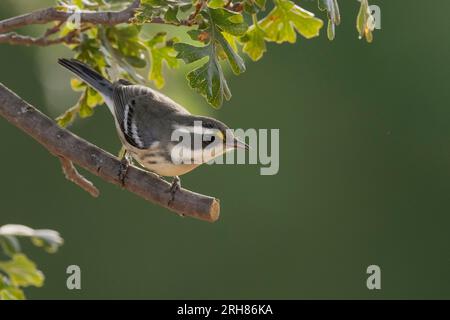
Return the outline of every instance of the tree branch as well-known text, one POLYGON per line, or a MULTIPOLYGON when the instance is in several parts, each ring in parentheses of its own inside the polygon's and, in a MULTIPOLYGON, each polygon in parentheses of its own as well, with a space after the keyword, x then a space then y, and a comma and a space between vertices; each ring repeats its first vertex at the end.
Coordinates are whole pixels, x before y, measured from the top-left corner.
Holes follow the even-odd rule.
POLYGON ((51 39, 44 35, 44 36, 37 38, 26 36, 20 35, 16 33, 12 32, 4 34, 0 34, 0 43, 7 43, 13 45, 25 45, 46 46, 63 43, 70 44, 75 44, 79 42, 76 36, 79 33, 78 30, 74 30, 66 35, 67 36, 51 39))
MULTIPOLYGON (((0 83, 0 115, 40 143, 52 154, 70 161, 96 175, 108 182, 122 187, 122 182, 119 176, 121 162, 114 156, 77 136, 69 131, 58 126, 55 122, 26 102, 0 83)), ((155 174, 131 166, 127 172, 124 188, 129 191, 147 200, 169 209, 179 214, 192 217, 211 222, 215 221, 219 218, 220 205, 217 199, 182 189, 175 194, 174 202, 168 203, 171 199, 170 184, 155 174)))
POLYGON ((92 183, 79 173, 71 161, 61 156, 59 156, 64 175, 70 181, 76 184, 89 193, 94 197, 98 197, 100 193, 98 189, 92 183))
MULTIPOLYGON (((7 43, 13 45, 27 45, 46 46, 63 43, 68 44, 80 43, 76 36, 86 29, 75 30, 63 37, 49 39, 49 36, 59 31, 60 26, 74 13, 72 12, 60 11, 51 7, 0 21, 0 43, 7 43), (42 24, 50 23, 51 22, 57 22, 57 25, 47 30, 43 36, 37 38, 21 35, 10 31, 29 25, 42 24)), ((128 23, 130 19, 134 17, 135 11, 140 6, 141 0, 134 0, 127 8, 121 11, 103 11, 99 12, 81 11, 80 23, 88 23, 96 25, 116 25, 122 23, 128 23)), ((163 24, 167 24, 183 26, 191 26, 195 23, 192 19, 182 20, 176 24, 166 21, 159 17, 154 17, 150 23, 163 24)))
MULTIPOLYGON (((4 33, 24 26, 36 24, 44 24, 56 21, 66 21, 74 12, 69 12, 59 11, 56 9, 51 7, 49 8, 43 9, 22 15, 10 18, 0 21, 0 33, 4 33)), ((96 12, 81 11, 81 22, 87 23, 107 25, 114 25, 128 22, 134 15, 135 10, 140 6, 140 0, 134 0, 126 9, 116 12, 112 11, 96 12)))

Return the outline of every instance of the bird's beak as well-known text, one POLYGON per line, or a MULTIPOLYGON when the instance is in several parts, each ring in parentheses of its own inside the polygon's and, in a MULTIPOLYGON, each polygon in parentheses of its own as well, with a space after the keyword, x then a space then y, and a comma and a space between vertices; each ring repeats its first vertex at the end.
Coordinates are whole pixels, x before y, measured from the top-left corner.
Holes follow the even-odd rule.
POLYGON ((234 141, 226 145, 229 147, 235 149, 241 149, 250 150, 250 146, 245 143, 241 141, 236 138, 235 137, 234 141))

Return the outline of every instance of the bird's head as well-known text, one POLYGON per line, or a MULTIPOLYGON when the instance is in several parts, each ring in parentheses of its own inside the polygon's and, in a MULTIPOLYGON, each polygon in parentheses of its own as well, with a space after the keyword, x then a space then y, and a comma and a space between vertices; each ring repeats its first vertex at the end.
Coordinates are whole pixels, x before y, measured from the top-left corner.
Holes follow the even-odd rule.
MULTIPOLYGON (((174 124, 176 141, 178 142, 178 148, 175 154, 178 154, 178 149, 191 150, 194 158, 199 159, 203 159, 199 162, 206 162, 226 152, 236 149, 243 149, 248 150, 249 146, 235 137, 233 131, 223 123, 213 118, 201 116, 183 115, 183 119, 178 119, 174 124)), ((185 157, 191 153, 183 152, 181 158, 185 161, 185 157)))
POLYGON ((223 146, 226 152, 233 149, 242 149, 249 150, 249 146, 235 137, 233 131, 226 125, 222 122, 218 120, 212 118, 206 117, 199 117, 203 131, 203 136, 204 146, 213 143, 219 144, 223 146))

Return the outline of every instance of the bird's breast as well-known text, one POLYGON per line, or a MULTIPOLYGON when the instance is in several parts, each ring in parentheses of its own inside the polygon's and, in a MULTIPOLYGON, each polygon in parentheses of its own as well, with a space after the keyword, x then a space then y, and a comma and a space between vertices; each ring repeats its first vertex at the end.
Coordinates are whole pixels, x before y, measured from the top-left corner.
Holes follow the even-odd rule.
POLYGON ((145 163, 141 164, 143 166, 147 169, 162 176, 169 176, 171 177, 176 176, 180 176, 189 172, 196 168, 200 164, 176 164, 164 162, 160 163, 156 163, 152 164, 145 163))
POLYGON ((200 164, 196 163, 188 164, 177 164, 172 162, 170 156, 167 152, 160 148, 155 147, 147 150, 129 150, 135 160, 142 166, 148 170, 149 170, 163 176, 179 176, 189 172, 199 166, 200 164))

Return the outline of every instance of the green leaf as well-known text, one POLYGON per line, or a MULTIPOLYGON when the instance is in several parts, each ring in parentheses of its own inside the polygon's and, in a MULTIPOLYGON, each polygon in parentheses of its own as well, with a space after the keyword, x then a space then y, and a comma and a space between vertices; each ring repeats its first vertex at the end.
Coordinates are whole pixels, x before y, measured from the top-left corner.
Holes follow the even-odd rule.
POLYGON ((247 22, 246 24, 243 17, 241 14, 234 12, 221 8, 209 8, 208 12, 204 11, 202 13, 206 18, 211 20, 211 23, 218 27, 222 31, 224 31, 232 35, 237 36, 241 36, 247 31, 248 27, 247 22))
POLYGON ((330 41, 334 40, 335 38, 335 24, 330 20, 328 20, 327 29, 327 36, 330 41))
POLYGON ((294 2, 287 0, 274 0, 275 4, 274 8, 265 18, 260 21, 260 27, 265 31, 267 40, 279 43, 288 42, 295 43, 296 39, 296 31, 303 36, 308 39, 318 36, 323 24, 322 20, 315 18, 314 14, 294 4, 294 2))
POLYGON ((220 43, 221 47, 223 50, 227 58, 231 68, 233 72, 237 75, 241 73, 245 72, 246 69, 245 64, 243 60, 232 47, 232 45, 227 41, 222 33, 217 33, 216 35, 216 39, 218 43, 220 43))
POLYGON ((179 10, 182 12, 186 12, 192 8, 193 6, 192 2, 188 0, 186 0, 186 2, 185 3, 181 3, 179 6, 179 10))
POLYGON ((72 4, 76 6, 80 9, 83 9, 84 7, 84 5, 83 0, 72 0, 72 4))
POLYGON ((25 296, 22 290, 21 289, 16 287, 11 286, 3 289, 0 289, 0 300, 24 300, 25 298, 25 296))
POLYGON ((210 104, 215 107, 219 107, 223 104, 223 99, 229 100, 232 97, 221 67, 217 58, 214 47, 211 43, 204 47, 198 47, 183 43, 175 44, 176 49, 179 53, 178 58, 182 59, 188 64, 208 56, 208 61, 200 67, 188 73, 187 77, 190 87, 192 88, 205 97, 210 104))
POLYGON ((141 26, 134 25, 130 25, 122 24, 123 25, 118 25, 109 29, 114 35, 119 40, 124 40, 137 39, 138 36, 141 30, 141 26))
POLYGON ((132 19, 131 22, 137 24, 141 24, 150 22, 153 18, 158 16, 162 13, 161 9, 165 4, 166 6, 166 1, 162 0, 141 0, 141 2, 139 8, 135 11, 135 15, 132 19))
POLYGON ((211 46, 209 45, 202 47, 197 47, 189 44, 183 43, 178 43, 174 45, 175 48, 178 53, 177 58, 181 59, 187 64, 189 64, 208 56, 211 54, 211 46))
POLYGON ((179 67, 179 62, 177 58, 177 53, 173 46, 179 39, 174 38, 166 42, 166 33, 158 33, 150 40, 145 43, 149 49, 151 60, 151 66, 148 78, 156 84, 157 88, 161 88, 165 85, 165 80, 163 74, 163 65, 165 64, 171 68, 175 68, 179 67))
MULTIPOLYGON (((94 113, 94 108, 98 105, 104 104, 103 98, 97 91, 90 87, 84 85, 84 92, 83 92, 75 106, 74 106, 68 110, 62 115, 56 118, 58 125, 62 127, 66 127, 70 124, 75 120, 77 114, 82 118, 86 118, 92 116, 94 113)), ((77 86, 74 88, 78 88, 78 82, 72 82, 72 86, 77 86)))
POLYGON ((0 245, 6 255, 11 256, 21 251, 20 243, 19 242, 16 237, 9 235, 2 235, 4 236, 0 236, 0 245))
POLYGON ((144 45, 140 42, 139 35, 141 30, 141 26, 131 25, 120 25, 108 28, 106 32, 106 36, 114 50, 118 51, 130 65, 136 68, 145 68, 147 63, 145 57, 146 49, 144 45))
POLYGON ((323 11, 327 11, 327 13, 329 18, 335 25, 339 25, 341 21, 340 12, 337 0, 319 0, 319 9, 323 11))
POLYGON ((147 64, 147 63, 144 56, 137 56, 127 55, 126 57, 125 55, 125 60, 132 66, 136 68, 145 68, 147 64))
POLYGON ((84 118, 92 116, 93 112, 93 108, 90 107, 87 102, 89 88, 87 88, 80 98, 77 104, 78 106, 78 113, 81 118, 84 118))
POLYGON ((87 86, 86 83, 77 78, 72 78, 70 84, 71 82, 71 86, 72 90, 77 91, 84 91, 87 86))
POLYGON ((258 22, 255 17, 253 26, 252 25, 244 36, 239 39, 244 44, 243 48, 243 52, 245 52, 254 62, 260 59, 266 51, 266 45, 265 40, 266 34, 264 30, 259 26, 258 22))
POLYGON ((64 114, 61 115, 56 118, 56 121, 59 126, 63 128, 64 128, 71 124, 75 119, 78 112, 78 106, 75 106, 65 111, 64 114))
POLYGON ((225 39, 229 44, 233 50, 234 52, 238 52, 238 48, 237 43, 238 39, 237 37, 230 34, 226 32, 222 32, 222 34, 225 39))
POLYGON ((5 276, 1 274, 0 275, 0 300, 24 300, 25 296, 22 290, 18 287, 11 285, 11 281, 5 276))
POLYGON ((364 37, 369 44, 373 41, 374 19, 370 11, 368 0, 360 0, 361 2, 360 8, 359 11, 357 18, 356 26, 359 34, 359 38, 361 39, 364 37))
POLYGON ((335 36, 335 27, 339 25, 341 20, 340 16, 340 12, 337 0, 319 0, 319 9, 323 11, 327 11, 328 21, 327 31, 327 35, 329 40, 334 40, 335 36))
POLYGON ((265 5, 266 1, 264 0, 244 0, 243 3, 244 7, 244 11, 249 14, 255 14, 261 11, 264 11, 265 9, 265 5))
POLYGON ((220 63, 218 59, 222 58, 226 59, 232 70, 235 74, 239 74, 245 71, 245 65, 243 60, 237 53, 233 47, 235 44, 235 36, 244 35, 249 26, 244 21, 242 15, 222 8, 210 8, 208 7, 201 12, 202 16, 206 19, 207 25, 203 28, 188 33, 193 39, 202 41, 207 44, 202 47, 195 46, 184 43, 178 43, 173 46, 178 52, 177 58, 182 59, 185 63, 189 64, 207 57, 207 62, 188 73, 187 78, 190 86, 199 93, 206 98, 209 103, 215 107, 220 107, 224 99, 228 100, 232 97, 220 63))
POLYGON ((100 105, 104 103, 102 96, 94 89, 90 87, 88 87, 87 90, 87 94, 86 103, 88 107, 93 108, 98 105, 100 105))
POLYGON ((201 67, 190 72, 187 76, 190 86, 199 93, 206 96, 208 102, 215 107, 219 107, 223 104, 223 99, 229 100, 231 97, 231 93, 218 61, 215 59, 210 59, 206 64, 201 67))
POLYGON ((0 245, 6 255, 11 256, 21 251, 20 243, 19 242, 16 237, 9 235, 2 235, 4 236, 0 236, 0 245))
POLYGON ((225 6, 225 4, 229 1, 227 0, 211 0, 209 1, 208 2, 208 6, 211 8, 221 8, 225 6))
POLYGON ((165 21, 170 23, 179 24, 179 19, 178 21, 177 15, 180 10, 184 12, 188 11, 192 6, 192 0, 141 0, 140 6, 135 12, 135 16, 131 20, 132 23, 137 24, 142 24, 150 22, 155 18, 160 17, 164 17, 165 21))
POLYGON ((44 276, 41 271, 37 269, 35 264, 31 261, 23 254, 15 254, 10 261, 0 262, 0 270, 6 273, 11 282, 12 286, 19 286, 24 287, 31 286, 42 287, 44 280, 44 276))
POLYGON ((177 16, 179 9, 179 7, 175 6, 169 6, 164 16, 164 19, 168 22, 176 24, 179 24, 180 22, 177 16))
POLYGON ((265 10, 265 8, 266 0, 254 0, 255 4, 260 8, 262 9, 260 10, 265 10))

